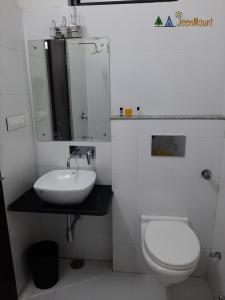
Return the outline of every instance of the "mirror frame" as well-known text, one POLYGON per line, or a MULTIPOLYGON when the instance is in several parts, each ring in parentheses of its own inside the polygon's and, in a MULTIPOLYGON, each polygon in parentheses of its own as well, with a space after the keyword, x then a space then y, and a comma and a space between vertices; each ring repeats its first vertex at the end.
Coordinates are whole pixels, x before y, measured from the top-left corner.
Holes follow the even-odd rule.
POLYGON ((170 2, 179 1, 177 0, 139 0, 141 1, 135 0, 130 0, 114 1, 108 0, 96 2, 82 2, 82 0, 68 0, 70 4, 68 5, 73 6, 80 6, 97 5, 106 5, 123 4, 132 4, 147 3, 166 2, 170 2))

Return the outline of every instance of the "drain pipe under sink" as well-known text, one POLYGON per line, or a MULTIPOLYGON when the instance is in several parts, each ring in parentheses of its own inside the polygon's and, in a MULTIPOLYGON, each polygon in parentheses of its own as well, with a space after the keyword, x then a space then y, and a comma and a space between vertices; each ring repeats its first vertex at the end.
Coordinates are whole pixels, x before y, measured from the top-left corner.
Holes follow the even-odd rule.
POLYGON ((67 221, 66 234, 67 242, 71 243, 73 241, 74 229, 77 222, 81 217, 79 216, 81 215, 73 215, 67 214, 67 221))

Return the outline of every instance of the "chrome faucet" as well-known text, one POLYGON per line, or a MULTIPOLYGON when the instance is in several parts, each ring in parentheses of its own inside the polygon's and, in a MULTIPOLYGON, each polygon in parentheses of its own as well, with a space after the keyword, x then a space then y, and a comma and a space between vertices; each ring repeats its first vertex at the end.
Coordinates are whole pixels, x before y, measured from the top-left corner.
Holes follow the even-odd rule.
POLYGON ((71 159, 75 156, 76 152, 75 149, 69 156, 67 159, 67 168, 70 169, 70 163, 71 159))
POLYGON ((86 153, 86 156, 88 165, 90 165, 91 159, 95 159, 96 156, 95 147, 92 147, 88 148, 88 149, 86 153))
POLYGON ((89 148, 86 154, 87 162, 89 166, 90 164, 90 162, 93 155, 92 152, 91 148, 90 150, 89 148))
POLYGON ((76 157, 81 158, 86 157, 88 165, 92 164, 91 163, 91 159, 95 159, 96 157, 96 151, 95 147, 91 146, 70 146, 69 148, 69 152, 70 154, 68 158, 67 159, 67 168, 70 169, 70 162, 73 157, 76 157))
POLYGON ((70 162, 73 157, 77 155, 80 157, 81 157, 81 152, 80 148, 76 148, 69 156, 67 159, 67 168, 70 169, 70 162))

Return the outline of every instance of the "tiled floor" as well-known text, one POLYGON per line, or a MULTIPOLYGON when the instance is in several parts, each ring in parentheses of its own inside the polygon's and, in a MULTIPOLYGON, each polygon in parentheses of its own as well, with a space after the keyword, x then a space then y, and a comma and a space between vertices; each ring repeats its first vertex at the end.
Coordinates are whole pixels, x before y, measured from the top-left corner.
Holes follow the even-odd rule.
POLYGON ((179 284, 175 285, 174 285, 168 288, 168 300, 212 300, 212 295, 209 287, 207 282, 203 279, 193 278, 191 278, 179 284))
MULTIPOLYGON (((47 290, 38 290, 31 281, 19 299, 22 300, 167 300, 167 293, 165 288, 153 277, 155 276, 148 275, 125 273, 116 273, 112 272, 110 263, 106 262, 101 262, 87 261, 85 267, 80 270, 72 270, 69 266, 69 260, 62 260, 60 267, 60 280, 56 286, 47 290)), ((176 288, 171 288, 169 292, 170 297, 168 300, 196 300, 211 300, 207 284, 204 280, 192 279, 186 282, 176 286, 176 288), (196 293, 196 299, 193 294, 196 293)))

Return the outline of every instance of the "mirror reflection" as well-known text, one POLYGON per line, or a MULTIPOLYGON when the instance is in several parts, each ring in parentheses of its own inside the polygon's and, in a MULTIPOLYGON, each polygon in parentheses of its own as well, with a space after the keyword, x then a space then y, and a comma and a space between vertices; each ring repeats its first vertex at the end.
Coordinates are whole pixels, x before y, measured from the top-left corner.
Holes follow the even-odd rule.
POLYGON ((81 38, 77 39, 55 40, 41 40, 29 41, 28 46, 33 99, 38 140, 45 141, 54 140, 58 141, 83 140, 110 140, 110 89, 109 66, 109 42, 107 38, 81 38))

